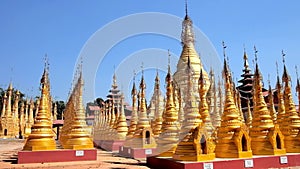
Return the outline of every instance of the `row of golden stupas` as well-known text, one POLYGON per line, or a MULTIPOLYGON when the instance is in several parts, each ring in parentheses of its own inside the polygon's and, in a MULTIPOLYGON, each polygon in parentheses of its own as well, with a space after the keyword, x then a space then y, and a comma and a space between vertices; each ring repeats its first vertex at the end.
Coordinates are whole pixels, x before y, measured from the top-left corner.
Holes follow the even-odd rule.
MULTIPOLYGON (((146 107, 145 96, 146 85, 142 74, 138 93, 134 81, 132 91, 132 114, 128 130, 120 132, 117 127, 122 123, 122 128, 126 128, 124 121, 120 120, 121 114, 115 111, 112 103, 108 103, 103 107, 95 120, 94 133, 94 139, 108 139, 125 140, 125 145, 134 148, 157 148, 157 155, 163 157, 171 157, 176 160, 187 161, 202 161, 211 160, 215 158, 239 158, 252 157, 252 155, 279 155, 287 153, 300 153, 300 147, 300 118, 294 103, 290 84, 291 80, 284 62, 284 69, 281 83, 278 75, 276 87, 278 100, 277 111, 274 105, 273 93, 270 86, 267 105, 262 83, 262 79, 257 60, 257 52, 255 48, 256 67, 253 76, 250 72, 246 53, 244 53, 244 72, 249 75, 252 83, 251 97, 245 98, 235 84, 228 64, 226 60, 225 45, 223 45, 224 53, 223 84, 219 81, 217 87, 213 71, 208 75, 203 66, 197 53, 194 48, 194 38, 192 21, 186 13, 183 23, 182 38, 183 49, 177 65, 177 71, 172 75, 169 65, 165 80, 166 86, 166 93, 164 98, 159 88, 159 80, 158 73, 155 79, 154 92, 150 102, 150 106, 146 107), (242 106, 242 99, 247 99, 246 106, 242 106), (123 137, 111 137, 114 135, 118 136, 121 132, 123 137)), ((297 79, 297 91, 300 91, 300 85, 297 79)))
POLYGON ((50 94, 50 84, 48 74, 48 70, 44 68, 44 72, 41 79, 41 95, 39 100, 40 102, 38 112, 31 127, 31 131, 29 135, 26 139, 24 144, 23 151, 33 151, 54 150, 61 145, 63 149, 83 150, 84 149, 93 149, 93 141, 90 134, 87 129, 85 114, 83 107, 82 97, 83 83, 82 71, 81 68, 77 75, 76 82, 68 100, 64 114, 64 124, 61 130, 61 132, 58 145, 55 139, 55 134, 53 130, 53 120, 51 111, 50 107, 52 103, 48 101, 52 100, 51 99, 50 94))
MULTIPOLYGON (((40 104, 40 100, 38 99, 34 102, 33 98, 29 99, 24 100, 26 101, 21 100, 19 90, 14 91, 12 83, 10 83, 7 90, 4 92, 0 122, 0 138, 27 138, 31 132, 31 128, 34 123, 34 119, 37 115, 39 110, 40 104)), ((52 105, 52 99, 49 95, 49 110, 51 110, 51 119, 52 121, 57 119, 57 104, 52 105)))

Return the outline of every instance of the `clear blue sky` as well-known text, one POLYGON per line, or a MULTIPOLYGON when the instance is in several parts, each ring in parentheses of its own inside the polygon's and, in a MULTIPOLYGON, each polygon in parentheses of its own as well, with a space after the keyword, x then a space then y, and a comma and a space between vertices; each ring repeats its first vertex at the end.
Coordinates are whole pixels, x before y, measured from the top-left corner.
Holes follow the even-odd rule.
MULTIPOLYGON (((35 0, 22 1, 18 0, 1 0, 0 5, 0 55, 1 59, 0 72, 0 87, 6 88, 11 79, 14 86, 27 94, 28 97, 39 95, 38 87, 44 64, 44 54, 48 54, 50 65, 50 75, 52 95, 57 100, 66 100, 70 89, 75 65, 83 47, 91 36, 106 25, 119 18, 133 14, 147 12, 157 12, 169 14, 184 18, 184 1, 167 0, 163 1, 153 0, 102 1, 94 0, 65 0, 61 1, 35 0)), ((221 42, 225 40, 227 47, 227 53, 234 76, 238 78, 241 73, 243 62, 242 58, 244 44, 252 67, 253 48, 255 44, 259 52, 258 57, 259 65, 264 77, 265 84, 267 84, 268 74, 270 74, 271 86, 275 86, 276 69, 275 62, 279 61, 279 73, 282 74, 282 66, 281 49, 285 51, 288 70, 292 78, 294 89, 296 77, 295 65, 300 66, 300 12, 299 8, 300 2, 296 0, 285 1, 277 0, 230 1, 220 0, 209 1, 189 0, 189 14, 195 25, 207 36, 214 46, 222 60, 222 51, 221 42)), ((95 80, 95 97, 105 97, 111 85, 114 66, 118 67, 125 58, 133 53, 144 49, 155 48, 166 50, 170 49, 175 56, 181 55, 181 43, 171 38, 148 34, 134 36, 120 42, 111 48, 98 68, 95 80)), ((149 84, 147 90, 148 98, 151 94, 155 71, 145 71, 145 78, 149 84)), ((109 33, 97 46, 101 48, 108 41, 109 33)), ((164 72, 160 70, 161 80, 161 87, 164 87, 164 72)), ((129 84, 119 84, 121 88, 126 88, 129 84)), ((120 32, 124 31, 124 27, 119 27, 120 32)), ((178 31, 178 36, 182 32, 178 31)), ((196 42, 198 37, 196 33, 196 42)))

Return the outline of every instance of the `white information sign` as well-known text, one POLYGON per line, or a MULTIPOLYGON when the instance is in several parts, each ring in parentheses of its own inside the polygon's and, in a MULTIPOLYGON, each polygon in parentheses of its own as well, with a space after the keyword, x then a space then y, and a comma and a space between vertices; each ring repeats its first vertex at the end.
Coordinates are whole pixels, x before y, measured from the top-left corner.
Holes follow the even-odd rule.
POLYGON ((131 149, 129 147, 128 152, 128 154, 131 154, 131 149))
POLYGON ((203 168, 206 169, 213 169, 213 163, 203 163, 203 168))
POLYGON ((253 159, 248 159, 244 161, 245 167, 246 168, 253 168, 254 166, 253 159))
POLYGON ((84 151, 82 150, 76 150, 75 155, 76 156, 84 156, 84 151))
POLYGON ((146 155, 148 155, 152 154, 152 149, 146 149, 145 152, 146 155))
POLYGON ((288 159, 287 156, 280 156, 280 163, 283 164, 287 164, 288 163, 288 159))

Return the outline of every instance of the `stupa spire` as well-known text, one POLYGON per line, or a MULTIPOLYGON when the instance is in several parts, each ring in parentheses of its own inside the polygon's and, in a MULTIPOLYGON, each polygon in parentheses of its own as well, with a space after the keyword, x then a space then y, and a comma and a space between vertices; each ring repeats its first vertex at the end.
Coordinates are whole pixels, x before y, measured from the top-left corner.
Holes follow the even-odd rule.
POLYGON ((134 72, 133 84, 131 92, 132 102, 132 111, 130 123, 129 129, 127 134, 127 138, 131 138, 134 134, 137 126, 138 117, 137 112, 137 104, 136 106, 137 98, 137 92, 135 82, 135 78, 136 74, 134 72))
POLYGON ((269 86, 269 91, 268 89, 269 97, 268 95, 269 101, 269 108, 270 114, 272 118, 274 124, 278 123, 277 122, 277 116, 274 104, 273 94, 272 89, 270 84, 270 80, 268 80, 269 86))
POLYGON ((278 102, 278 106, 277 123, 278 123, 280 128, 284 127, 283 126, 283 124, 285 117, 285 109, 283 97, 282 88, 280 81, 278 69, 278 65, 276 61, 277 78, 276 86, 277 92, 278 102))
POLYGON ((189 45, 194 45, 195 40, 193 28, 193 23, 189 16, 188 15, 188 8, 187 1, 185 1, 185 17, 183 23, 182 21, 182 26, 181 41, 182 45, 186 45, 191 46, 189 45))

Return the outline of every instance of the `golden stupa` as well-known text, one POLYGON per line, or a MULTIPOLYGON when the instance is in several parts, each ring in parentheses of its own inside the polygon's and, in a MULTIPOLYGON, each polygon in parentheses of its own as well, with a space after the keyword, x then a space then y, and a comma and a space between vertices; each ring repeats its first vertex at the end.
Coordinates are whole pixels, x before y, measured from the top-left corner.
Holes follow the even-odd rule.
POLYGON ((164 157, 172 157, 176 149, 179 138, 179 132, 180 130, 178 120, 178 111, 175 106, 174 91, 173 81, 170 69, 170 65, 168 65, 168 71, 165 79, 166 85, 166 103, 165 110, 163 118, 161 132, 158 138, 157 143, 157 152, 160 154, 157 156, 164 157))
MULTIPOLYGON (((192 73, 193 69, 190 65, 190 60, 188 56, 187 68, 186 66, 186 71, 188 78, 186 92, 184 112, 185 112, 185 118, 182 125, 180 133, 180 141, 177 146, 176 150, 173 156, 173 159, 183 161, 204 161, 211 160, 215 158, 215 154, 213 153, 214 149, 213 143, 211 141, 210 136, 206 130, 205 126, 202 122, 201 115, 204 111, 208 112, 208 107, 202 105, 207 105, 206 100, 199 100, 203 102, 198 108, 193 92, 192 73)), ((206 94, 207 90, 207 86, 204 85, 204 78, 202 73, 200 73, 200 89, 199 98, 201 99, 206 98, 202 96, 206 94)))
POLYGON ((120 105, 121 103, 121 112, 120 112, 117 124, 116 132, 117 130, 117 135, 115 139, 118 140, 125 140, 126 138, 126 136, 128 132, 128 128, 125 115, 124 110, 124 97, 122 94, 120 105))
POLYGON ((217 134, 217 141, 216 145, 215 150, 216 157, 223 158, 241 158, 252 157, 251 144, 251 140, 248 134, 246 125, 242 123, 240 116, 240 111, 236 106, 233 96, 232 81, 229 69, 226 62, 225 57, 225 46, 224 49, 224 66, 223 73, 225 80, 225 101, 223 113, 222 118, 221 125, 218 129, 217 134))
POLYGON ((19 134, 20 128, 19 123, 20 125, 19 116, 19 98, 20 94, 19 90, 17 90, 15 95, 14 102, 12 110, 14 125, 14 134, 16 138, 20 138, 20 132, 19 134))
POLYGON ((278 103, 277 124, 279 125, 280 129, 281 131, 284 124, 283 123, 285 119, 285 110, 283 97, 282 88, 278 74, 277 75, 277 80, 276 87, 277 91, 278 103))
MULTIPOLYGON (((285 148, 287 153, 299 153, 300 151, 300 119, 296 110, 291 90, 290 83, 290 77, 287 71, 285 64, 284 65, 284 70, 282 78, 282 80, 284 83, 284 101, 285 113, 285 117, 282 123, 282 127, 280 128, 284 137, 284 142, 285 148)), ((284 58, 284 53, 283 56, 284 58)))
POLYGON ((155 148, 156 146, 156 144, 155 139, 153 135, 152 130, 149 119, 148 120, 147 114, 145 94, 146 85, 144 79, 144 75, 142 72, 142 76, 140 84, 140 92, 139 101, 140 99, 138 106, 139 104, 139 112, 138 121, 135 132, 131 141, 130 147, 133 148, 155 148))
POLYGON ((0 132, 0 137, 5 138, 15 138, 16 136, 16 130, 18 129, 16 125, 14 123, 15 117, 13 116, 12 107, 12 94, 13 90, 12 83, 10 83, 7 90, 7 96, 6 93, 4 95, 1 119, 1 125, 0 129, 1 133, 0 132))
POLYGON ((207 101, 206 93, 206 82, 203 77, 203 72, 201 69, 200 73, 200 77, 198 81, 198 87, 200 99, 199 106, 199 112, 201 116, 202 122, 206 130, 211 137, 214 128, 212 124, 207 101))
MULTIPOLYGON (((272 118, 268 109, 265 101, 263 97, 262 90, 261 74, 258 67, 258 65, 256 62, 256 67, 254 75, 254 85, 253 104, 254 102, 253 111, 253 115, 252 126, 250 129, 251 144, 253 155, 278 155, 287 153, 284 147, 284 138, 278 126, 273 124, 272 118)), ((255 57, 257 61, 257 52, 255 48, 255 57)))
POLYGON ((63 141, 62 145, 64 149, 72 149, 77 150, 88 149, 92 149, 93 147, 93 141, 90 135, 87 130, 87 125, 85 120, 85 116, 82 99, 83 83, 82 75, 82 71, 80 71, 79 76, 71 97, 72 101, 70 105, 72 107, 70 111, 64 113, 69 113, 71 118, 67 119, 64 120, 69 122, 64 126, 62 127, 66 127, 65 134, 64 132, 65 138, 61 141, 63 141))
MULTIPOLYGON (((193 28, 193 23, 187 12, 187 3, 186 5, 186 14, 182 24, 181 42, 183 46, 181 54, 179 60, 177 64, 177 69, 173 76, 181 91, 186 91, 188 77, 186 73, 186 69, 188 60, 188 56, 190 59, 190 66, 192 67, 193 71, 192 77, 192 81, 197 82, 200 76, 200 70, 202 70, 203 68, 203 76, 207 84, 206 88, 206 92, 207 91, 210 85, 209 77, 207 73, 207 72, 204 71, 203 66, 199 56, 194 46, 195 40, 193 28)), ((198 84, 194 83, 192 87, 193 87, 193 91, 197 91, 198 87, 198 84)), ((194 96, 198 102, 199 99, 199 95, 198 94, 194 94, 194 96)), ((182 93, 182 99, 185 100, 186 95, 182 93)))
POLYGON ((209 107, 209 113, 211 117, 210 119, 212 120, 212 125, 214 128, 214 129, 220 126, 221 118, 219 113, 219 109, 217 93, 219 91, 217 91, 215 79, 213 70, 211 68, 210 75, 210 82, 211 82, 209 90, 207 94, 208 101, 209 107))
POLYGON ((154 92, 150 102, 150 105, 148 109, 149 110, 148 117, 151 121, 151 126, 153 130, 153 134, 155 138, 157 138, 161 132, 162 124, 162 114, 164 110, 165 103, 164 102, 164 98, 160 89, 160 81, 158 73, 158 70, 155 78, 154 91, 154 92))
POLYGON ((133 137, 134 133, 136 129, 138 118, 137 111, 137 107, 136 103, 137 101, 137 92, 135 84, 135 79, 133 82, 132 92, 131 90, 132 102, 132 112, 131 116, 129 129, 127 134, 127 138, 129 138, 133 137))
POLYGON ((45 68, 41 81, 41 95, 40 100, 39 111, 36 117, 35 118, 33 126, 32 124, 31 132, 27 139, 23 148, 23 150, 31 151, 35 151, 52 150, 56 149, 56 145, 54 137, 55 135, 52 128, 52 123, 49 117, 50 117, 51 112, 50 112, 48 107, 49 103, 47 99, 49 94, 50 94, 49 91, 46 79, 47 70, 45 68))

